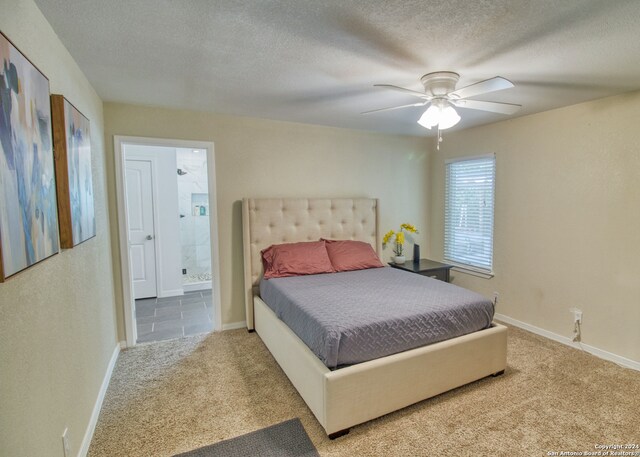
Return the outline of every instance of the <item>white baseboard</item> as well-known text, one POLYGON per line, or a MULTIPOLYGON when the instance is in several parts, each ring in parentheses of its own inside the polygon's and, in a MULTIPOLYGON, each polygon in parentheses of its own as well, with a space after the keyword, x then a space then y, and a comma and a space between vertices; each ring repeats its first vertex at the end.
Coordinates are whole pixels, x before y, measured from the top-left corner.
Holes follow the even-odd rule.
POLYGON ((184 291, 183 287, 178 289, 168 290, 161 290, 158 294, 158 298, 180 296, 184 295, 184 291))
POLYGON ((183 285, 183 288, 184 292, 188 292, 195 291, 212 289, 212 281, 202 281, 204 282, 192 283, 187 283, 183 285))
POLYGON ((119 342, 115 347, 110 360, 101 385, 90 419, 89 423, 85 432, 81 446, 77 457, 85 457, 88 452, 95 429, 101 409, 112 374, 119 355, 122 342, 119 342))
POLYGON ((496 313, 494 317, 498 320, 512 325, 571 347, 582 350, 598 357, 615 363, 624 367, 640 371, 640 362, 629 359, 583 343, 573 342, 572 339, 526 323, 512 318, 508 316, 496 313))
POLYGON ((222 329, 223 331, 228 330, 233 330, 247 327, 246 321, 242 321, 240 322, 230 323, 222 325, 222 329))

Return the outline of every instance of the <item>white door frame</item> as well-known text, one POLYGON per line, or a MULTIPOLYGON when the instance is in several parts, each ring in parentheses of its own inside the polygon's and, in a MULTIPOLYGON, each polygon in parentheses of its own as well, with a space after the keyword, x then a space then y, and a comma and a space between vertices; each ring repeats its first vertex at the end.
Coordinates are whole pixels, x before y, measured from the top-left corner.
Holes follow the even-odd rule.
POLYGON ((132 347, 136 345, 137 333, 135 322, 133 295, 133 286, 130 271, 130 256, 128 242, 128 218, 125 194, 125 168, 124 145, 140 145, 198 149, 206 149, 209 193, 211 262, 212 282, 212 295, 214 318, 213 331, 221 331, 222 325, 220 283, 219 252, 216 183, 214 143, 210 142, 179 140, 124 136, 114 135, 114 148, 116 179, 116 206, 118 221, 121 278, 122 282, 122 298, 124 306, 125 335, 127 347, 132 347))

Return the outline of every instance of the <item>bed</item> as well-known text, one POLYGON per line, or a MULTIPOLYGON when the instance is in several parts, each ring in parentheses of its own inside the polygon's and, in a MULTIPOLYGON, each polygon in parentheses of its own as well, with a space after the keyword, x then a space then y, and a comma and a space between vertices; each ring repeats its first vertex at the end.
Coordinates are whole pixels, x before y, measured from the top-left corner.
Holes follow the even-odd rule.
POLYGON ((502 373, 506 366, 506 350, 507 334, 506 327, 493 323, 489 328, 413 349, 336 369, 329 369, 312 351, 274 312, 260 297, 259 285, 262 274, 261 251, 273 244, 303 241, 315 241, 321 238, 358 240, 370 243, 379 254, 380 250, 378 219, 379 204, 376 199, 361 198, 345 199, 243 199, 243 226, 245 298, 247 327, 250 331, 255 330, 307 404, 330 438, 341 436, 351 427, 484 377, 502 373))

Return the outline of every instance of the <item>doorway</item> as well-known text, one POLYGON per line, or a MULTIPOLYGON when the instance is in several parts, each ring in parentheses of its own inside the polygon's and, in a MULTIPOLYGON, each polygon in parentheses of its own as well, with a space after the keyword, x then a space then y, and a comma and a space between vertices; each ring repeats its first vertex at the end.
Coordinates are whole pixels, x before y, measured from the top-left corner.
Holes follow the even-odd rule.
POLYGON ((116 158, 116 180, 126 340, 128 347, 140 343, 188 336, 221 328, 216 204, 215 195, 215 157, 212 143, 115 136, 114 143, 116 158))

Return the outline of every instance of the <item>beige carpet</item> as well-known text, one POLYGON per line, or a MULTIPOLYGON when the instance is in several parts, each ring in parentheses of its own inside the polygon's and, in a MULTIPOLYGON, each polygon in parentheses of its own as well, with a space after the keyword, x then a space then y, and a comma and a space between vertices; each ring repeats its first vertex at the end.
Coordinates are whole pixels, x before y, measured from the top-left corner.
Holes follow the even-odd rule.
POLYGON ((298 416, 321 456, 414 456, 418 455, 469 456, 497 455, 512 456, 546 455, 550 451, 594 451, 596 444, 640 443, 640 374, 510 326, 507 370, 504 376, 479 381, 351 429, 351 434, 333 441, 328 440, 322 429, 256 334, 238 330, 147 345, 123 352, 116 366, 89 452, 89 456, 169 456, 256 430, 298 416))

